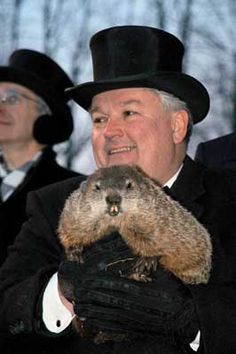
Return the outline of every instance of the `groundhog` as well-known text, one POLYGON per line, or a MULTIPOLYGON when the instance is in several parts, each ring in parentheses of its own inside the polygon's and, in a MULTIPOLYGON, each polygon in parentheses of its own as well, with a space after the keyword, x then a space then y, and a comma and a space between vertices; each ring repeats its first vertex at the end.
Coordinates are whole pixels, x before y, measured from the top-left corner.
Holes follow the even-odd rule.
POLYGON ((193 215, 168 195, 158 183, 150 178, 139 168, 126 165, 121 165, 99 169, 93 174, 76 190, 67 199, 60 218, 58 230, 60 240, 65 249, 68 259, 83 262, 83 249, 113 231, 118 231, 135 256, 138 256, 138 261, 134 266, 130 278, 146 281, 150 280, 150 274, 159 264, 185 283, 192 284, 207 283, 210 275, 211 265, 212 247, 209 233, 196 219, 193 215))

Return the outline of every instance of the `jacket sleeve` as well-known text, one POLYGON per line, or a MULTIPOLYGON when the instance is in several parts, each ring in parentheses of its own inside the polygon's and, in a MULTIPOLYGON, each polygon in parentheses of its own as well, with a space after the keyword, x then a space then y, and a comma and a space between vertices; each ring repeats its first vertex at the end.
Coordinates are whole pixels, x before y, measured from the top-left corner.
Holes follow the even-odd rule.
MULTIPOLYGON (((13 246, 10 247, 8 256, 0 271, 0 332, 6 334, 19 334, 38 333, 42 330, 43 334, 47 334, 45 330, 42 326, 41 303, 43 292, 47 284, 53 273, 57 271, 58 266, 62 259, 64 254, 56 233, 59 215, 69 190, 62 186, 58 188, 52 188, 51 194, 48 189, 30 193, 28 197, 27 208, 28 221, 24 224, 13 246)), ((69 189, 73 189, 71 183, 69 189)), ((12 221, 14 223, 14 215, 12 221)))
POLYGON ((236 341, 234 331, 236 327, 236 239, 235 235, 236 225, 236 220, 235 216, 236 208, 236 173, 223 171, 216 175, 209 171, 206 189, 211 195, 208 199, 208 213, 203 216, 202 221, 207 224, 208 229, 212 236, 213 248, 213 262, 211 278, 208 284, 193 286, 189 286, 196 304, 196 309, 200 323, 201 335, 201 351, 198 353, 212 353, 216 354, 229 353, 236 353, 236 341))

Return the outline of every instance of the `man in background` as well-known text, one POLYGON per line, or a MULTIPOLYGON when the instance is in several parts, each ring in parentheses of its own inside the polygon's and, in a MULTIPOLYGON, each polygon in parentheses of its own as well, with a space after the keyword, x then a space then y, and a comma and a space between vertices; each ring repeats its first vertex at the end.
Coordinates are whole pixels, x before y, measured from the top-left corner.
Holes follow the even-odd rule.
POLYGON ((26 198, 28 192, 46 185, 77 175, 77 173, 65 169, 56 162, 56 155, 52 148, 54 144, 61 143, 69 138, 73 129, 73 121, 70 108, 64 93, 65 88, 74 84, 60 66, 45 54, 33 50, 21 49, 13 52, 9 59, 9 65, 0 67, 0 226, 0 266, 6 257, 8 246, 12 244, 26 217, 25 210, 26 198))
POLYGON ((232 133, 204 142, 199 144, 196 149, 195 160, 209 167, 216 168, 221 168, 233 170, 236 170, 236 133, 232 133))

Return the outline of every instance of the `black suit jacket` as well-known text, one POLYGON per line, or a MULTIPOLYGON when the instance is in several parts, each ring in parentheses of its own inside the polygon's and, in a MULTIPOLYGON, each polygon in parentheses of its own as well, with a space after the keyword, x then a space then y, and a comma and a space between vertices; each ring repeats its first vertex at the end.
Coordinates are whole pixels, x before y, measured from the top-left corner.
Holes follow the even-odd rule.
POLYGON ((50 148, 46 148, 43 152, 40 160, 36 166, 30 170, 23 182, 5 202, 0 202, 0 266, 6 258, 8 246, 12 244, 17 234, 18 234, 23 223, 27 218, 25 209, 26 203, 26 199, 28 192, 59 181, 78 175, 77 173, 64 168, 57 163, 55 159, 55 153, 50 148))
MULTIPOLYGON (((40 296, 44 289, 48 280, 57 269, 59 264, 63 257, 63 251, 57 238, 56 233, 59 215, 62 209, 66 198, 80 183, 83 178, 77 177, 42 189, 29 194, 27 211, 30 218, 24 226, 0 272, 0 332, 15 336, 20 335, 30 339, 35 338, 40 340, 43 347, 42 353, 107 353, 112 354, 121 353, 156 353, 156 350, 146 349, 150 343, 144 344, 135 348, 122 344, 114 346, 110 344, 98 345, 79 341, 79 337, 74 337, 69 330, 64 332, 64 337, 52 335, 42 328, 41 321, 41 309, 38 305, 40 296)), ((236 272, 236 176, 233 172, 225 171, 212 171, 186 158, 182 171, 171 189, 171 194, 198 218, 208 229, 212 236, 213 250, 213 267, 210 282, 206 285, 188 286, 193 295, 200 323, 201 337, 201 343, 198 353, 205 354, 236 354, 236 290, 235 286, 236 272)), ((173 353, 167 350, 162 353, 168 354, 173 353)), ((35 347, 39 348, 38 343, 35 347)))
POLYGON ((232 133, 227 135, 201 143, 197 146, 195 157, 196 161, 200 162, 209 167, 216 168, 223 168, 227 169, 236 170, 236 133, 232 133))

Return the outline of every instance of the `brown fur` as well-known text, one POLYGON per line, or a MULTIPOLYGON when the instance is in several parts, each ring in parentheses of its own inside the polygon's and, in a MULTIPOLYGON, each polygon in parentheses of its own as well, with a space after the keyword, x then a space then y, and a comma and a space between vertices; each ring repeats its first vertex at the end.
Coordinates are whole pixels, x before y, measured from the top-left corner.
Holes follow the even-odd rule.
POLYGON ((84 248, 115 230, 119 232, 134 254, 139 256, 140 261, 136 264, 132 278, 138 280, 147 280, 147 274, 159 264, 186 283, 194 284, 207 283, 210 275, 212 248, 210 237, 206 229, 198 222, 194 216, 164 192, 160 186, 144 174, 139 168, 122 165, 99 169, 87 179, 87 180, 79 189, 75 190, 67 200, 61 216, 58 229, 60 240, 64 247, 68 258, 83 261, 82 254, 84 248))

